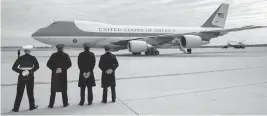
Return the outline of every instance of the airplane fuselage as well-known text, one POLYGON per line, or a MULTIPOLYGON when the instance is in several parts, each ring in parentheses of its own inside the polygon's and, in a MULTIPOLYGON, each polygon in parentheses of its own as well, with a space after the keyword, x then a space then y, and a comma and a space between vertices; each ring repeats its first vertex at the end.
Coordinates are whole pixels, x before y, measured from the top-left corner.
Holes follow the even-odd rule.
POLYGON ((123 49, 127 49, 135 55, 141 54, 143 52, 147 55, 158 55, 159 51, 155 48, 170 47, 175 47, 179 48, 182 52, 187 53, 191 53, 191 48, 198 48, 203 45, 209 43, 210 39, 225 35, 230 32, 240 31, 249 29, 262 28, 266 26, 248 26, 237 28, 226 29, 224 28, 226 21, 228 11, 229 7, 229 4, 222 3, 210 16, 201 27, 172 27, 150 26, 143 26, 121 25, 115 25, 96 22, 86 21, 56 21, 48 26, 43 28, 41 28, 31 35, 33 38, 43 43, 53 45, 60 44, 64 44, 69 47, 83 47, 83 43, 89 43, 91 48, 102 48, 106 46, 110 46, 112 51, 117 51, 123 49))
MULTIPOLYGON (((148 26, 142 26, 120 25, 114 25, 94 22, 84 21, 56 21, 48 26, 40 29, 31 35, 33 38, 41 42, 52 45, 60 44, 64 44, 71 47, 82 47, 82 43, 88 43, 92 44, 91 48, 101 48, 107 45, 120 48, 121 47, 126 47, 112 44, 114 42, 122 40, 126 40, 138 38, 144 38, 143 41, 145 41, 149 44, 157 44, 157 41, 153 40, 153 41, 149 40, 155 38, 147 38, 152 37, 163 35, 172 34, 190 33, 194 32, 207 31, 218 29, 219 28, 212 28, 190 27, 170 27, 148 26)), ((173 39, 172 37, 168 39, 173 39)))

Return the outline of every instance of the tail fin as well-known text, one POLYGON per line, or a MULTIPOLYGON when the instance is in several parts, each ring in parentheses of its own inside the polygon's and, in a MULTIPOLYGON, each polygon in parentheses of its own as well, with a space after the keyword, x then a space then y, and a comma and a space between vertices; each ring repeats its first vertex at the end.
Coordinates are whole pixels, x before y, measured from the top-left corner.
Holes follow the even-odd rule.
POLYGON ((226 20, 229 7, 229 4, 222 3, 216 10, 209 18, 201 27, 215 27, 224 28, 226 20))

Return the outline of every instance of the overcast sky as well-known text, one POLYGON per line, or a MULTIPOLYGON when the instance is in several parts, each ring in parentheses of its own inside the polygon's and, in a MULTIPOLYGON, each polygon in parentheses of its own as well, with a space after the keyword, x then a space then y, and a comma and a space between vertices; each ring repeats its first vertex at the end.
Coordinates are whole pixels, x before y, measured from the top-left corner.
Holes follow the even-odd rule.
MULTIPOLYGON (((33 39, 30 36, 33 32, 40 28, 48 25, 54 21, 59 20, 73 20, 94 21, 113 24, 128 25, 166 26, 179 26, 190 27, 194 26, 197 27, 201 26, 223 1, 224 0, 2 0, 1 9, 2 16, 1 21, 2 31, 1 44, 2 46, 13 45, 23 45, 28 44, 45 45, 33 39)), ((238 27, 249 25, 267 25, 267 0, 227 0, 227 3, 231 3, 225 28, 238 27)), ((230 40, 239 41, 246 40, 246 43, 263 43, 267 44, 267 29, 257 29, 255 30, 231 33, 222 37, 212 39, 210 43, 214 45, 223 44, 230 40)))

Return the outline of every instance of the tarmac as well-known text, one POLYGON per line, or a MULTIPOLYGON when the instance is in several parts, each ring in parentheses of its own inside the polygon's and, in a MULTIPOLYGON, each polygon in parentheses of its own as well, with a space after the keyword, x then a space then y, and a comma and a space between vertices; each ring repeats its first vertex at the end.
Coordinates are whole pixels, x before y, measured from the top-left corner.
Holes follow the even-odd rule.
POLYGON ((33 51, 32 55, 36 56, 40 64, 40 68, 35 74, 35 84, 34 93, 36 104, 39 108, 32 111, 28 110, 29 106, 28 99, 25 91, 19 112, 11 112, 15 99, 17 78, 18 74, 11 70, 13 64, 17 57, 17 51, 2 51, 1 70, 1 114, 4 115, 181 115, 185 114, 200 115, 219 115, 239 115, 243 114, 252 115, 267 115, 267 70, 267 47, 252 47, 244 49, 236 49, 230 48, 226 49, 216 48, 205 48, 193 49, 191 54, 184 54, 177 49, 159 49, 161 55, 155 56, 133 56, 126 49, 115 53, 119 62, 119 66, 116 72, 117 87, 116 87, 117 99, 115 103, 111 103, 111 96, 109 92, 108 97, 108 104, 101 103, 102 93, 102 89, 100 84, 101 74, 98 64, 100 57, 104 52, 102 49, 92 49, 96 56, 96 65, 94 71, 97 85, 93 89, 94 99, 92 105, 79 106, 80 94, 80 89, 77 82, 79 73, 77 62, 77 55, 83 50, 65 50, 70 55, 72 62, 72 66, 68 71, 68 94, 70 107, 63 107, 61 94, 57 92, 54 109, 47 108, 49 102, 50 90, 51 71, 45 66, 50 56, 56 50, 49 50, 33 51))

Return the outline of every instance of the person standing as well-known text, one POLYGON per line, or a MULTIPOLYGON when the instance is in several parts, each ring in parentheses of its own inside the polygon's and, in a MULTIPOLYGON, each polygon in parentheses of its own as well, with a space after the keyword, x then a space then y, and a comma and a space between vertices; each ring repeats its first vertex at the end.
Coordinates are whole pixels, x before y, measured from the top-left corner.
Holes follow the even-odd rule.
POLYGON ((101 56, 99 63, 99 67, 102 71, 101 85, 103 89, 102 103, 107 103, 107 90, 109 86, 111 88, 112 98, 112 102, 115 102, 116 100, 116 95, 115 88, 116 84, 115 75, 115 71, 119 65, 115 55, 113 55, 110 51, 110 47, 106 46, 104 48, 106 53, 105 54, 101 56))
POLYGON ((80 101, 79 105, 84 105, 85 97, 85 90, 87 86, 88 92, 88 105, 91 105, 93 100, 93 94, 92 87, 96 86, 95 81, 94 72, 93 72, 95 65, 96 62, 94 53, 90 52, 89 50, 90 45, 89 43, 85 43, 84 45, 83 43, 84 49, 84 51, 79 54, 78 59, 78 66, 80 70, 78 85, 79 88, 80 86, 80 101))
POLYGON ((29 109, 32 110, 38 108, 38 105, 35 105, 34 92, 34 72, 38 70, 39 68, 39 64, 35 56, 30 55, 31 49, 34 47, 30 45, 25 45, 27 46, 23 46, 23 48, 25 53, 26 54, 19 57, 18 58, 13 65, 11 69, 18 73, 19 73, 17 85, 17 90, 16 97, 13 109, 11 110, 14 112, 18 112, 20 107, 20 105, 23 95, 25 87, 26 86, 27 93, 29 101, 29 109))
POLYGON ((57 52, 52 54, 47 63, 47 67, 51 70, 52 70, 51 81, 51 90, 50 101, 48 106, 49 108, 53 108, 55 99, 56 92, 61 92, 62 94, 63 106, 66 107, 70 104, 68 103, 67 88, 67 71, 72 65, 69 55, 67 53, 63 52, 64 44, 58 44, 57 46, 56 44, 57 52))

